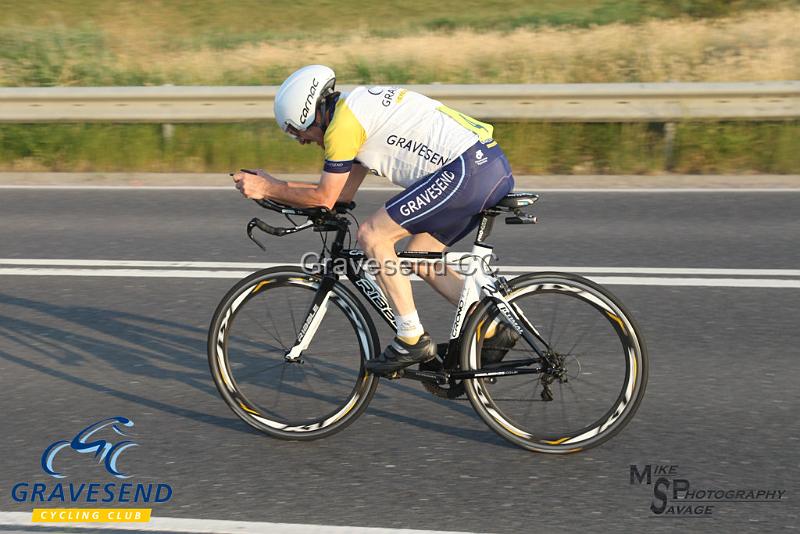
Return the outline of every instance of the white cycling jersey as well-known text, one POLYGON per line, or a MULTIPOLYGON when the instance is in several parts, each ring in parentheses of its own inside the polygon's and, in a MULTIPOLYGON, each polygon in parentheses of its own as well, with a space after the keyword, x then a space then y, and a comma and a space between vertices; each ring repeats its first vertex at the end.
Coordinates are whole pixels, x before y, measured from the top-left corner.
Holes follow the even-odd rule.
POLYGON ((419 93, 397 87, 375 86, 371 87, 358 87, 348 94, 341 95, 336 105, 333 117, 325 133, 325 172, 349 172, 354 162, 362 164, 375 174, 386 177, 393 183, 403 187, 407 187, 452 161, 477 142, 491 140, 493 126, 475 120, 419 93))

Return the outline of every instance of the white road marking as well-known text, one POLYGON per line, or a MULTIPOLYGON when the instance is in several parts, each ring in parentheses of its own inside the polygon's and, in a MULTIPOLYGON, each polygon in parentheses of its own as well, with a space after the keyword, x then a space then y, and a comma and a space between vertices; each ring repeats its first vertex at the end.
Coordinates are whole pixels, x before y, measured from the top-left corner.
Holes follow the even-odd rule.
POLYGON ((681 275, 712 275, 735 276, 800 276, 800 269, 743 269, 721 268, 661 268, 639 267, 596 267, 574 266, 499 266, 502 271, 509 272, 554 271, 600 274, 604 273, 625 274, 658 274, 681 275))
MULTIPOLYGON (((296 264, 233 262, 198 262, 119 260, 39 259, 0 259, 0 264, 10 267, 0 267, 0 276, 113 277, 138 278, 161 278, 240 279, 259 269, 287 265, 300 266, 296 264)), ((800 288, 800 269, 748 269, 593 267, 569 266, 498 266, 501 273, 509 274, 550 271, 570 272, 585 274, 598 283, 609 285, 687 286, 700 287, 794 288, 800 288), (731 278, 735 276, 761 277, 757 278, 731 278), (672 276, 635 276, 661 274, 672 276), (764 278, 770 276, 787 278, 764 278)), ((417 276, 411 279, 418 282, 417 276)))
POLYGON ((207 262, 185 261, 152 261, 130 260, 104 260, 82 259, 30 259, 0 258, 0 265, 20 265, 92 267, 150 267, 173 268, 210 268, 225 269, 229 268, 240 269, 255 269, 271 267, 288 264, 283 263, 253 262, 207 262))
POLYGON ((31 523, 31 512, 0 512, 0 527, 37 527, 37 532, 51 532, 74 528, 98 530, 131 530, 149 532, 176 532, 218 534, 307 534, 441 534, 455 533, 451 531, 442 531, 339 526, 220 520, 180 518, 154 517, 147 523, 31 523), (51 527, 58 530, 51 530, 46 527, 51 527))
MULTIPOLYGON (((767 188, 749 187, 733 188, 575 188, 518 187, 515 192, 569 193, 643 193, 647 194, 656 193, 800 193, 800 188, 785 187, 767 188)), ((126 185, 0 185, 0 190, 87 190, 144 191, 226 191, 235 192, 232 186, 152 186, 144 185, 140 186, 126 185)), ((403 190, 399 187, 385 186, 365 186, 358 189, 362 191, 376 191, 397 192, 403 190)))
POLYGON ((785 288, 800 289, 800 280, 763 279, 697 278, 661 278, 639 277, 588 277, 600 285, 631 285, 654 286, 674 286, 679 287, 683 286, 702 287, 736 287, 759 288, 785 288))
POLYGON ((11 276, 48 276, 97 277, 153 278, 221 278, 234 279, 243 278, 254 271, 244 271, 222 270, 218 271, 204 270, 182 270, 174 269, 170 270, 156 269, 78 269, 42 268, 32 267, 30 268, 0 268, 0 276, 6 275, 11 276))
MULTIPOLYGON (((299 263, 245 262, 170 261, 138 260, 61 259, 17 258, 0 258, 0 265, 62 267, 99 267, 185 269, 260 269, 287 265, 300 266, 299 263)), ((500 271, 509 273, 528 272, 555 271, 594 274, 626 274, 630 275, 649 274, 730 276, 762 276, 800 277, 800 269, 744 269, 722 268, 683 268, 661 267, 603 267, 581 266, 540 266, 536 265, 510 266, 499 265, 500 271)))

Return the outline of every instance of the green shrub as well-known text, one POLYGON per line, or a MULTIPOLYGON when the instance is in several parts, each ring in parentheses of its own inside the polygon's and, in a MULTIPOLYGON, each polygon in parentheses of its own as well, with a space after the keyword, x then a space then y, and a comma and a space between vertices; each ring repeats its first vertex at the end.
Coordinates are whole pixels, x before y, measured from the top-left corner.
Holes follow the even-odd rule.
MULTIPOLYGON (((225 172, 240 167, 259 166, 279 172, 320 172, 323 154, 316 147, 302 146, 283 135, 273 122, 236 124, 176 124, 173 138, 164 140, 160 125, 79 124, 63 125, 0 125, 0 170, 26 169, 59 171, 154 172, 225 172)), ((497 123, 494 134, 508 156, 516 174, 645 174, 665 172, 665 145, 663 124, 497 123)), ((800 173, 800 121, 767 123, 686 123, 677 125, 672 159, 674 171, 682 173, 800 173)))

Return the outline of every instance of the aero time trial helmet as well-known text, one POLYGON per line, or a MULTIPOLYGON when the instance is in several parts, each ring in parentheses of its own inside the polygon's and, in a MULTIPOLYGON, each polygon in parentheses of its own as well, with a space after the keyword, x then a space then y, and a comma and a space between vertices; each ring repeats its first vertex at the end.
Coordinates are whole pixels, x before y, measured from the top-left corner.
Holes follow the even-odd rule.
POLYGON ((329 95, 333 90, 335 83, 335 73, 331 68, 321 65, 308 65, 296 71, 286 79, 280 87, 275 97, 274 106, 275 118, 282 130, 291 136, 296 138, 296 133, 304 131, 314 123, 317 109, 320 100, 329 95))

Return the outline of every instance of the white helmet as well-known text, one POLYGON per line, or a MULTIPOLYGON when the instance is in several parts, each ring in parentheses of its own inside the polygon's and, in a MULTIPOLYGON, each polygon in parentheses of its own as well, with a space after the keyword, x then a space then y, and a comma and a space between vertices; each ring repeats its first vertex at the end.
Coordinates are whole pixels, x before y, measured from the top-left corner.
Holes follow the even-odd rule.
POLYGON ((286 79, 280 87, 275 97, 274 106, 274 112, 276 120, 283 131, 295 138, 295 134, 289 131, 290 126, 295 132, 304 131, 312 125, 315 121, 317 105, 321 99, 331 93, 335 84, 335 73, 331 68, 321 65, 308 65, 296 71, 286 79))

